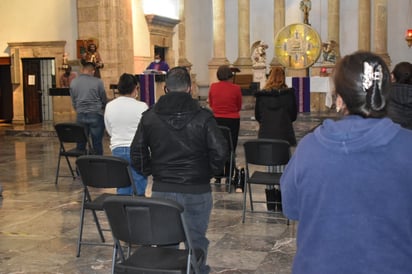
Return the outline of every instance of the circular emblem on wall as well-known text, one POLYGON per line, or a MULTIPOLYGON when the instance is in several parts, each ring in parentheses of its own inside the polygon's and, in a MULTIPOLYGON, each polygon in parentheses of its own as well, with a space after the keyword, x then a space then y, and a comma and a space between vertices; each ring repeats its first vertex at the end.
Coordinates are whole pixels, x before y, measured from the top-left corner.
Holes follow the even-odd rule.
POLYGON ((319 34, 310 25, 299 23, 286 26, 279 31, 275 38, 275 54, 282 65, 290 69, 304 69, 314 64, 319 57, 321 50, 321 40, 319 34))

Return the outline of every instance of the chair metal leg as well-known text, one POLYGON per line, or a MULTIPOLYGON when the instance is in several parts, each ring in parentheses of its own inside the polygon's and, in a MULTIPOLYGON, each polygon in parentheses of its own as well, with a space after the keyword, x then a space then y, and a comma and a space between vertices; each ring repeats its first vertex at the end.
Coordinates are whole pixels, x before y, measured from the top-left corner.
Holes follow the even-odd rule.
POLYGON ((115 240, 113 248, 112 261, 112 269, 111 273, 114 274, 114 270, 117 258, 117 251, 119 247, 118 246, 119 243, 116 241, 115 240))
POLYGON ((56 173, 55 184, 56 186, 58 182, 59 172, 60 166, 60 162, 61 156, 59 154, 58 160, 56 173))
POLYGON ((101 226, 97 217, 97 215, 95 211, 96 210, 92 210, 92 212, 96 226, 99 233, 100 237, 103 243, 104 241, 105 243, 105 240, 102 230, 101 226))
MULTIPOLYGON (((252 195, 252 189, 251 184, 248 184, 249 192, 250 204, 252 213, 254 210, 252 195)), ((246 190, 246 187, 245 188, 246 190)))
POLYGON ((70 170, 71 174, 73 178, 73 181, 75 179, 75 175, 73 169, 73 168, 68 157, 66 155, 65 157, 70 170))
POLYGON ((244 188, 243 199, 243 208, 242 219, 242 223, 246 222, 245 221, 246 205, 246 199, 247 187, 244 188))
POLYGON ((84 215, 85 211, 84 206, 84 201, 82 204, 82 207, 80 219, 80 224, 79 235, 77 249, 77 255, 75 256, 79 257, 80 256, 82 240, 83 225, 84 221, 84 215))

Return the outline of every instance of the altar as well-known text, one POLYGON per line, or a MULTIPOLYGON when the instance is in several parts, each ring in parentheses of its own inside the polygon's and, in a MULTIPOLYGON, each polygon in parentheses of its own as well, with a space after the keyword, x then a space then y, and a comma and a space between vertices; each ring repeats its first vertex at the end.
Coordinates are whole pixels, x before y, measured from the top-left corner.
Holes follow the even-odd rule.
MULTIPOLYGON (((286 77, 286 84, 290 87, 294 87, 297 93, 298 106, 301 104, 300 112, 308 112, 325 111, 331 108, 333 104, 333 99, 334 85, 331 77, 323 77, 316 76, 312 77, 286 77), (306 79, 306 87, 299 86, 296 81, 291 80, 294 78, 297 79, 306 79), (301 105, 307 103, 307 107, 301 105), (307 89, 306 92, 303 90, 307 89), (299 94, 299 89, 301 91, 299 94)), ((305 82, 301 82, 305 86, 305 82)))

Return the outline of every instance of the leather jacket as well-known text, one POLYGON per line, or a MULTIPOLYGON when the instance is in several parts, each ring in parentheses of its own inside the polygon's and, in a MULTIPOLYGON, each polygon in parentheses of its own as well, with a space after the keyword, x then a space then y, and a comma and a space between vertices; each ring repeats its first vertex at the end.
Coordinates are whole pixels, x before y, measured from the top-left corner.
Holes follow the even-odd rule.
POLYGON ((131 146, 131 161, 134 168, 147 176, 153 175, 153 191, 187 193, 197 194, 211 191, 210 180, 214 175, 220 172, 228 158, 228 145, 210 110, 200 107, 197 101, 193 99, 188 93, 178 92, 170 92, 160 98, 158 102, 150 109, 143 113, 139 126, 131 146))

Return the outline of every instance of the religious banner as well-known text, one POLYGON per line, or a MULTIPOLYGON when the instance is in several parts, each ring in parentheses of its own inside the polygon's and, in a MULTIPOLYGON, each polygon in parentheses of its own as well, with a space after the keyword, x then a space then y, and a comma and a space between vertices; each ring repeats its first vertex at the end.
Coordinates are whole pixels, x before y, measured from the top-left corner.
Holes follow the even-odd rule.
POLYGON ((155 74, 140 74, 139 77, 140 92, 139 97, 140 101, 146 102, 149 107, 153 105, 154 104, 156 100, 155 93, 155 74))
POLYGON ((298 112, 310 112, 310 77, 292 77, 292 86, 295 90, 296 101, 298 112))

